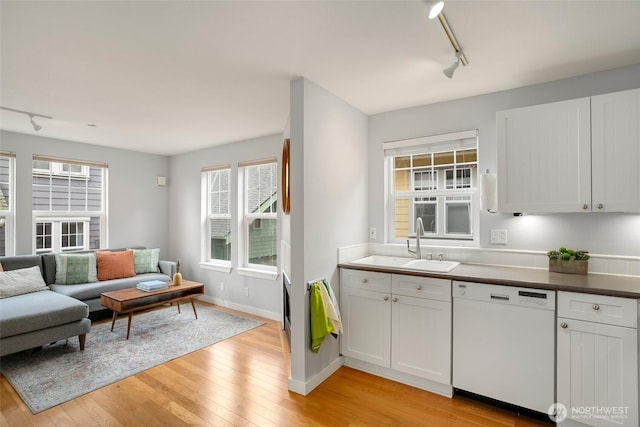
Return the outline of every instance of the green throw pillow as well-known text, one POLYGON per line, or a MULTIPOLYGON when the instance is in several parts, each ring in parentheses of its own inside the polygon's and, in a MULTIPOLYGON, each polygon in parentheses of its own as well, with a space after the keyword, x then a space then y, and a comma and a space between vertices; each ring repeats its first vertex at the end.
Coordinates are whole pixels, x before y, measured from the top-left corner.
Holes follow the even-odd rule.
POLYGON ((97 265, 95 253, 87 253, 85 254, 56 254, 56 284, 77 284, 95 282, 97 281, 97 265))
POLYGON ((159 257, 160 251, 159 247, 154 249, 133 249, 134 253, 134 269, 136 274, 147 273, 154 273, 158 272, 159 257))

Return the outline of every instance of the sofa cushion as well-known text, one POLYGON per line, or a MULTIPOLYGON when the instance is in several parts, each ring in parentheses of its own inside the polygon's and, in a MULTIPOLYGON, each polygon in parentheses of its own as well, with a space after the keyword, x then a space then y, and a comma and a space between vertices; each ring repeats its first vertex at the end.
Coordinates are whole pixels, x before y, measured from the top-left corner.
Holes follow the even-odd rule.
POLYGON ((135 276, 134 265, 134 255, 133 251, 112 252, 110 251, 96 251, 97 263, 97 275, 98 281, 125 278, 135 276))
POLYGON ((97 282, 97 268, 96 257, 94 253, 78 254, 66 254, 62 253, 55 255, 56 259, 56 284, 76 284, 97 282))
POLYGON ((15 296, 49 289, 46 285, 42 277, 40 268, 36 266, 4 272, 0 272, 0 298, 6 298, 15 296))
POLYGON ((2 315, 0 319, 0 338, 7 337, 74 322, 87 317, 89 313, 88 307, 85 303, 49 290, 16 296, 10 298, 0 299, 0 311, 2 315))
POLYGON ((160 248, 155 248, 153 249, 133 249, 134 259, 134 268, 136 274, 147 273, 154 273, 158 272, 158 266, 160 254, 160 248))
POLYGON ((145 273, 128 278, 118 279, 88 283, 78 286, 71 286, 54 284, 50 286, 51 290, 80 300, 84 301, 96 298, 100 298, 101 293, 111 291, 135 287, 140 282, 152 280, 160 280, 168 282, 172 279, 168 276, 160 273, 145 273))

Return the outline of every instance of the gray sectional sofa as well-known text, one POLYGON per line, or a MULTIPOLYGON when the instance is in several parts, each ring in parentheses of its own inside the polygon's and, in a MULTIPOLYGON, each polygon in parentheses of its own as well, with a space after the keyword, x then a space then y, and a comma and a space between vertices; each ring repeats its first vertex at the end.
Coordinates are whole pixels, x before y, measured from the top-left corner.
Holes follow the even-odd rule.
MULTIPOLYGON (((40 268, 44 282, 50 288, 0 299, 0 356, 29 349, 78 335, 81 349, 84 349, 85 338, 90 329, 91 324, 89 313, 105 309, 100 303, 100 295, 104 292, 134 287, 140 282, 151 280, 170 281, 177 264, 171 261, 158 261, 158 272, 137 274, 132 277, 68 285, 56 284, 56 258, 54 254, 0 257, 0 263, 5 271, 16 270, 36 266, 40 268)), ((110 249, 110 251, 121 251, 126 249, 110 249)), ((145 249, 142 247, 133 247, 133 249, 145 249)))

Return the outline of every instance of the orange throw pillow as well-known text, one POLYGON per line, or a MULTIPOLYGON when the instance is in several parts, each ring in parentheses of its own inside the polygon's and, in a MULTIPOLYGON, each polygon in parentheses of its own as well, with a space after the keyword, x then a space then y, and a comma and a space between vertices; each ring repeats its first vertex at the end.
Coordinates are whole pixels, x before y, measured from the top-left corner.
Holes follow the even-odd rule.
POLYGON ((96 251, 97 261, 97 277, 99 281, 123 278, 131 277, 135 276, 133 250, 128 250, 126 251, 115 252, 107 251, 96 251))

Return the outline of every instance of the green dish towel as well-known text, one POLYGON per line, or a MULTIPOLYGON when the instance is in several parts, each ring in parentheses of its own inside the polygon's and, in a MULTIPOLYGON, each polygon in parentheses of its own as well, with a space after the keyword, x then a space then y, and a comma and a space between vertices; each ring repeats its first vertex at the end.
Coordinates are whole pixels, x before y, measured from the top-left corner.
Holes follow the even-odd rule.
POLYGON ((326 309, 324 304, 319 286, 322 286, 316 282, 310 286, 310 313, 311 335, 311 348, 314 353, 318 352, 323 341, 326 336, 333 332, 333 327, 328 319, 326 309))

